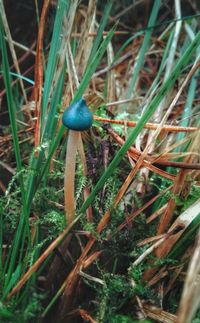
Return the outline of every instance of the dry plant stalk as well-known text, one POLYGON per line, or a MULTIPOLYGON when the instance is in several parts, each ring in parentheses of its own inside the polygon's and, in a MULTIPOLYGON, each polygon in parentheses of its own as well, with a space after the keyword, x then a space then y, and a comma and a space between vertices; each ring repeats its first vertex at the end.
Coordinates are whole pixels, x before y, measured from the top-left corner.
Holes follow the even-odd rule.
POLYGON ((95 323, 99 323, 96 320, 91 317, 91 316, 86 310, 82 309, 76 309, 78 310, 74 310, 67 314, 67 318, 68 317, 80 316, 83 320, 84 319, 85 322, 95 323))
MULTIPOLYGON (((42 10, 39 27, 38 32, 38 36, 36 53, 35 70, 35 83, 34 87, 35 105, 35 121, 36 119, 35 132, 34 139, 35 147, 38 147, 40 143, 41 127, 41 121, 40 117, 41 113, 42 91, 43 85, 43 42, 45 26, 46 18, 48 11, 50 3, 50 0, 46 0, 48 1, 44 1, 44 4, 42 10)), ((38 156, 38 151, 37 154, 38 156)))
POLYGON ((178 310, 177 319, 176 323, 190 323, 194 317, 197 310, 200 304, 200 230, 197 235, 196 243, 195 245, 195 249, 189 265, 186 278, 182 295, 180 305, 178 310))
POLYGON ((85 69, 88 62, 86 61, 88 60, 90 51, 92 47, 92 42, 90 38, 88 36, 90 31, 93 31, 96 11, 97 0, 90 0, 88 4, 88 10, 87 8, 86 18, 83 24, 82 29, 80 40, 77 51, 77 55, 75 61, 75 65, 79 67, 78 68, 79 75, 83 75, 85 69))
MULTIPOLYGON (((124 125, 126 124, 127 126, 134 127, 137 125, 137 122, 125 120, 114 120, 106 118, 95 116, 94 115, 94 120, 107 123, 124 125)), ((170 125, 164 125, 161 127, 161 131, 172 132, 193 132, 197 130, 197 128, 195 127, 182 127, 170 125)), ((153 123, 146 123, 144 127, 146 129, 153 130, 157 130, 157 129, 159 126, 159 124, 153 123)))
MULTIPOLYGON (((143 305, 143 309, 146 315, 150 318, 156 320, 156 322, 165 323, 177 323, 177 316, 162 310, 162 309, 155 306, 149 305, 145 303, 143 305)), ((183 323, 182 321, 181 323, 183 323)))

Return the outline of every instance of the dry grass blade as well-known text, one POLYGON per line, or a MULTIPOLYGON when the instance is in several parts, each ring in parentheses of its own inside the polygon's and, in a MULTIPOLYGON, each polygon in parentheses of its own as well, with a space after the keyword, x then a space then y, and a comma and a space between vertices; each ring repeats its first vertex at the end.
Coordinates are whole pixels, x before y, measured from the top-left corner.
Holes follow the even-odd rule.
POLYGON ((177 316, 167 312, 163 310, 162 309, 155 306, 149 305, 145 303, 143 305, 143 309, 145 313, 147 316, 148 317, 156 321, 156 322, 165 323, 176 323, 177 321, 177 316))
MULTIPOLYGON (((94 116, 94 120, 107 123, 116 124, 126 125, 131 127, 135 127, 137 124, 137 122, 124 120, 114 120, 106 118, 98 117, 99 116, 94 116)), ((193 132, 197 130, 197 128, 195 127, 182 127, 170 125, 164 125, 161 127, 161 131, 172 132, 193 132)), ((151 123, 146 123, 147 124, 143 127, 146 129, 155 130, 159 127, 159 124, 151 123)))
MULTIPOLYGON (((116 94, 116 84, 115 80, 116 74, 115 76, 115 71, 111 69, 110 73, 108 73, 108 77, 107 94, 107 100, 110 102, 114 100, 115 100, 116 94)), ((108 55, 108 65, 109 67, 112 63, 114 59, 114 53, 113 48, 111 42, 108 45, 107 53, 108 55)))
POLYGON ((67 314, 67 318, 68 317, 80 316, 85 322, 95 323, 99 323, 94 319, 92 317, 86 310, 82 309, 78 309, 76 310, 75 310, 67 314))
POLYGON ((195 248, 193 255, 191 258, 187 273, 183 291, 179 308, 177 316, 177 323, 190 323, 194 317, 195 314, 199 306, 200 302, 200 232, 199 230, 196 241, 195 248))
POLYGON ((86 18, 82 27, 82 29, 79 46, 78 46, 76 59, 75 62, 77 67, 78 65, 80 75, 83 75, 85 69, 87 64, 87 62, 90 52, 92 45, 92 40, 88 37, 89 33, 89 31, 93 31, 94 25, 97 1, 98 0, 90 0, 88 6, 88 8, 86 14, 86 18))
MULTIPOLYGON (((177 21, 175 28, 175 31, 173 35, 173 39, 172 44, 167 61, 166 69, 165 71, 164 80, 166 80, 170 74, 173 68, 175 58, 175 54, 177 46, 178 39, 180 34, 181 25, 182 23, 181 21, 177 21)), ((168 94, 161 102, 154 116, 154 120, 157 122, 161 122, 164 110, 168 105, 171 100, 171 97, 173 97, 172 93, 168 93, 168 94)), ((176 18, 180 18, 181 17, 180 0, 175 0, 175 8, 176 18)), ((148 137, 149 143, 153 142, 152 149, 155 143, 154 138, 155 137, 150 134, 149 139, 148 137)))
POLYGON ((156 211, 151 215, 147 218, 146 222, 149 223, 153 221, 159 216, 165 212, 167 206, 167 202, 166 204, 161 207, 161 208, 156 211))
MULTIPOLYGON (((34 41, 34 46, 31 46, 31 48, 27 48, 29 47, 23 45, 20 43, 16 41, 12 40, 13 44, 17 47, 28 53, 30 53, 35 56, 36 56, 36 51, 33 50, 33 48, 35 47, 35 43, 34 41)), ((20 58, 18 61, 19 64, 20 60, 20 58)), ((6 36, 6 40, 8 40, 7 38, 6 36)))
POLYGON ((132 268, 138 265, 150 254, 164 242, 169 237, 167 236, 169 235, 165 234, 161 236, 160 236, 158 241, 156 242, 151 246, 143 253, 141 255, 138 259, 136 259, 134 263, 131 266, 132 268))
MULTIPOLYGON (((159 226, 158 224, 157 234, 159 235, 163 233, 166 229, 168 225, 169 224, 173 214, 173 212, 176 206, 176 202, 174 198, 175 197, 172 197, 168 202, 166 209, 163 215, 160 219, 159 226)), ((174 196, 179 196, 182 189, 183 184, 185 179, 185 172, 184 170, 180 170, 174 182, 174 185, 172 191, 174 196)))
POLYGON ((175 231, 178 229, 178 232, 176 232, 168 238, 168 240, 159 247, 156 252, 157 256, 162 257, 166 256, 167 254, 172 248, 177 241, 186 230, 195 218, 199 213, 200 203, 200 199, 199 199, 181 214, 179 216, 174 222, 173 224, 168 231, 168 233, 175 231))
POLYGON ((40 139, 41 129, 40 125, 41 119, 40 121, 41 111, 42 94, 43 82, 43 43, 45 24, 46 18, 48 11, 50 3, 50 0, 48 0, 44 2, 44 4, 42 10, 40 21, 38 36, 36 53, 35 70, 35 84, 34 88, 35 102, 35 117, 36 121, 35 130, 35 147, 38 147, 40 143, 40 139))

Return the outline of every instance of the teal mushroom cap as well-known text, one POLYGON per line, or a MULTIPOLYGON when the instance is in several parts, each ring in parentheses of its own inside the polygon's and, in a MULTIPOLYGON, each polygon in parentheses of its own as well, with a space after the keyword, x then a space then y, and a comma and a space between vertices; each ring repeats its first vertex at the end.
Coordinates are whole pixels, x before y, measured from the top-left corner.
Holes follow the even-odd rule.
POLYGON ((88 108, 86 102, 83 98, 82 98, 77 101, 71 104, 64 112, 62 118, 62 122, 64 126, 72 130, 78 131, 82 131, 87 130, 92 126, 93 118, 91 111, 88 108))

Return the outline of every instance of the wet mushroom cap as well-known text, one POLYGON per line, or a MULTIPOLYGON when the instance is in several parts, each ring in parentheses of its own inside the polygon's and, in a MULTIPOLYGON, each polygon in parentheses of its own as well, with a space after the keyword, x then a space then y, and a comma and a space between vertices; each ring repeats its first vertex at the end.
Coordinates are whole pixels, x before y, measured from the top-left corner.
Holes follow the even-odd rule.
POLYGON ((62 118, 63 125, 68 128, 72 130, 78 131, 82 131, 87 130, 92 126, 93 118, 91 111, 88 108, 86 102, 83 98, 82 98, 77 101, 71 104, 64 112, 62 118))

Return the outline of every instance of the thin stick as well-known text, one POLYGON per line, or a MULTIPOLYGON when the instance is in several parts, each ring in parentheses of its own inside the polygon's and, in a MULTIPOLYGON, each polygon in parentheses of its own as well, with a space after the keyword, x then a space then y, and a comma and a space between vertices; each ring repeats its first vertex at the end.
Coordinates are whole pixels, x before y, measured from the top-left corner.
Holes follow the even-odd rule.
POLYGON ((160 245, 167 239, 169 235, 168 234, 165 234, 161 235, 161 236, 160 240, 159 240, 151 246, 135 260, 133 264, 132 262, 131 268, 132 268, 139 265, 146 257, 150 254, 160 245))
MULTIPOLYGON (((16 41, 12 40, 13 45, 25 51, 26 52, 33 54, 35 57, 36 55, 36 51, 35 51, 32 49, 16 41)), ((7 39, 9 38, 5 36, 6 41, 10 41, 7 39)))
MULTIPOLYGON (((137 122, 124 120, 112 120, 108 118, 104 118, 96 116, 94 116, 94 120, 98 121, 103 122, 121 125, 125 125, 125 124, 130 127, 135 127, 137 124, 137 122)), ((162 131, 173 132, 193 132, 197 130, 197 128, 195 127, 183 127, 168 125, 163 125, 161 129, 162 131)), ((157 129, 160 125, 161 124, 150 123, 146 123, 144 127, 146 129, 157 130, 157 129)))

